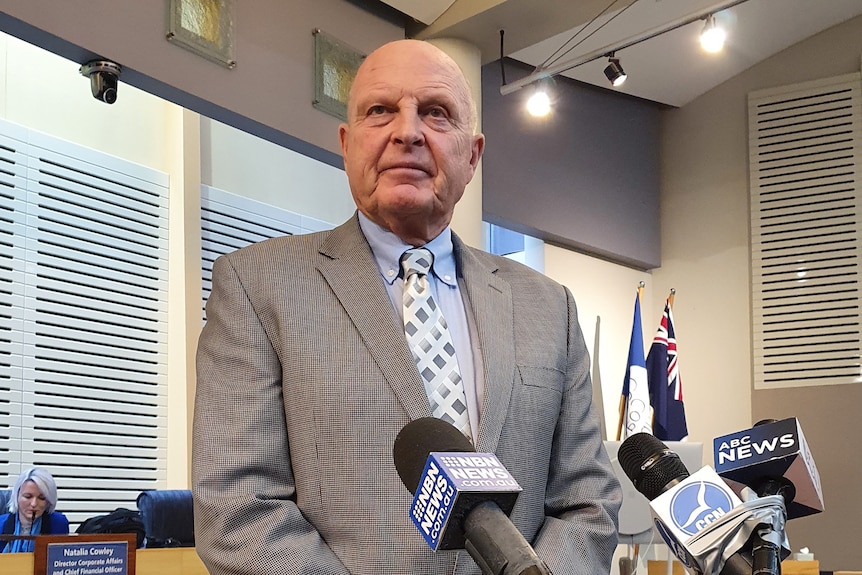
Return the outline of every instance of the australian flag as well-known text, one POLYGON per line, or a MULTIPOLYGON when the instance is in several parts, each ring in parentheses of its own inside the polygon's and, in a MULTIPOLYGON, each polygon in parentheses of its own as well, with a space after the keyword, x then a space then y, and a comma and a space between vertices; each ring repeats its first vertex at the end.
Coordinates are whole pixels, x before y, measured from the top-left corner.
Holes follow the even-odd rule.
POLYGON ((688 435, 684 407, 682 385, 677 362, 677 344, 674 331, 672 314, 670 304, 666 302, 662 319, 646 359, 646 367, 648 375, 650 401, 653 408, 653 435, 660 440, 679 441, 688 435))

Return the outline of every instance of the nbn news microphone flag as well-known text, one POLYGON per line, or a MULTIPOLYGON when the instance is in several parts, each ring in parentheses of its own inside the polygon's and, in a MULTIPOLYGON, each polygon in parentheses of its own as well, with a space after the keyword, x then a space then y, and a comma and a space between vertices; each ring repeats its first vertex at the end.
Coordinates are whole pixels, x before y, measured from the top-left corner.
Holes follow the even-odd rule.
POLYGON ((623 386, 621 402, 625 407, 620 415, 623 427, 620 439, 624 440, 631 435, 640 432, 652 433, 652 409, 650 404, 648 380, 644 355, 640 301, 640 289, 635 298, 633 324, 630 342, 627 367, 623 386))
POLYGON ((677 361, 677 344, 675 336, 670 300, 667 300, 661 322, 652 344, 646 360, 646 367, 648 374, 651 404, 654 410, 653 433, 660 440, 680 441, 688 435, 684 408, 682 384, 677 361))

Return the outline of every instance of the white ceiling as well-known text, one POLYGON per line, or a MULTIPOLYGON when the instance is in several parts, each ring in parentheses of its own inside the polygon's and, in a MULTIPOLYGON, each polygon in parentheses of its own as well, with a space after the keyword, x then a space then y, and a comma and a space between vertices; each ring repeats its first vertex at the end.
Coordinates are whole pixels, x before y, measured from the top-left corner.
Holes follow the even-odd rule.
MULTIPOLYGON (((672 106, 681 106, 762 60, 825 29, 862 14, 862 0, 746 0, 715 15, 729 33, 724 52, 709 55, 700 48, 697 40, 704 22, 695 22, 615 52, 628 75, 626 83, 615 90, 672 106)), ((592 19, 604 11, 614 0, 384 0, 387 4, 415 19, 416 25, 408 30, 409 35, 419 38, 449 37, 462 38, 479 46, 484 64, 500 58, 500 29, 504 30, 505 55, 535 67, 540 66, 592 19)), ((554 63, 558 65, 581 61, 587 56, 641 37, 646 32, 664 29, 685 17, 730 4, 716 0, 617 0, 609 11, 584 29, 576 38, 576 43, 604 23, 608 23, 554 63)), ((603 57, 561 73, 569 77, 606 88, 610 85, 602 72, 608 61, 603 57)))

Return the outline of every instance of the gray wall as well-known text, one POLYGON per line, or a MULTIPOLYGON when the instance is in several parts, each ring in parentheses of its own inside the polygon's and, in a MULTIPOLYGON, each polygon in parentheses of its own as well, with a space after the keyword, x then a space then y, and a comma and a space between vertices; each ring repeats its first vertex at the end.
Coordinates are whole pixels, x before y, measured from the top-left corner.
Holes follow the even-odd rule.
MULTIPOLYGON (((502 75, 499 61, 483 67, 482 130, 487 138, 483 167, 483 212, 486 220, 542 239, 550 243, 642 269, 651 269, 660 266, 659 197, 659 131, 660 109, 658 105, 559 77, 555 78, 554 91, 557 99, 551 117, 540 119, 531 117, 524 111, 524 102, 531 92, 529 87, 507 96, 501 96, 502 75)), ((506 60, 506 80, 527 75, 533 69, 511 60, 506 60)))

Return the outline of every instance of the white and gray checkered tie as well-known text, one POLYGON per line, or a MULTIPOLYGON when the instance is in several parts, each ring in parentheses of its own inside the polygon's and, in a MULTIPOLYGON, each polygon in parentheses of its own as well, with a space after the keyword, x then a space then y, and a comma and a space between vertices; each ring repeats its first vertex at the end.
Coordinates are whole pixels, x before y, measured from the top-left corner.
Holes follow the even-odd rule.
POLYGON ((404 274, 404 288, 403 297, 405 334, 425 386, 433 416, 451 423, 472 441, 472 437, 464 389, 452 340, 445 320, 440 309, 432 296, 427 276, 430 271, 434 255, 425 248, 416 248, 405 251, 401 258, 401 264, 404 274))

